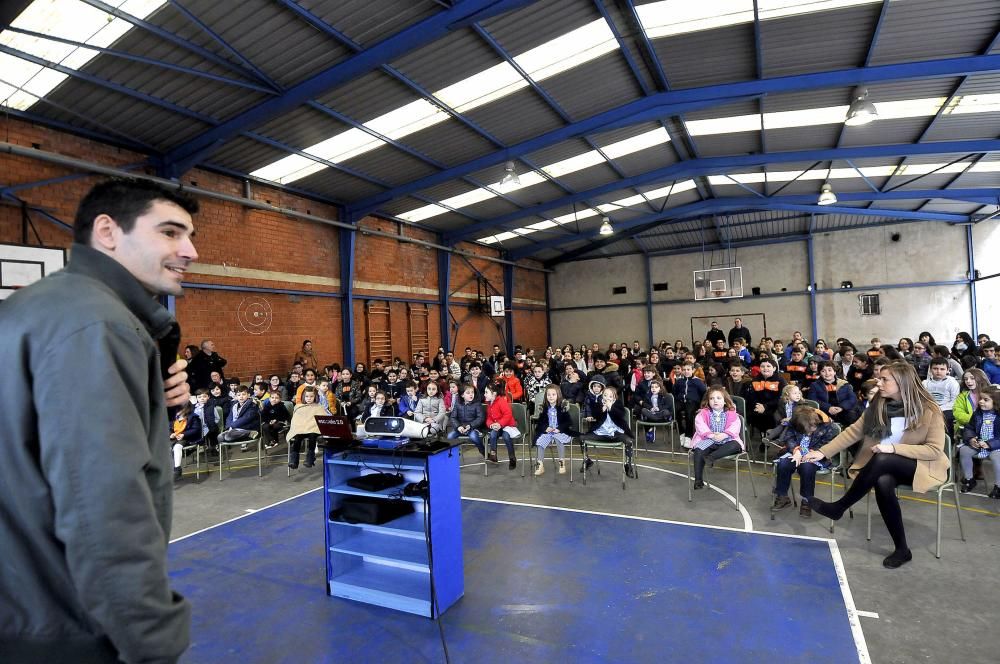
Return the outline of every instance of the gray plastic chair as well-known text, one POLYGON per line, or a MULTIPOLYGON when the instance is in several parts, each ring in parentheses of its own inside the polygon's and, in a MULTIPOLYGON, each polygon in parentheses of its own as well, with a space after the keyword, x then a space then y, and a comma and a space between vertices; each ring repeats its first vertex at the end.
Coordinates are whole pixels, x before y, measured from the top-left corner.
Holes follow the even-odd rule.
MULTIPOLYGON (((664 403, 670 410, 674 414, 669 421, 645 421, 641 419, 641 410, 637 418, 634 427, 634 436, 636 443, 640 440, 639 431, 640 427, 651 428, 667 428, 670 441, 671 451, 671 455, 675 455, 675 443, 678 438, 679 431, 677 426, 676 417, 675 403, 673 395, 669 393, 663 393, 664 403)), ((644 445, 643 451, 648 452, 648 444, 643 436, 644 445)))

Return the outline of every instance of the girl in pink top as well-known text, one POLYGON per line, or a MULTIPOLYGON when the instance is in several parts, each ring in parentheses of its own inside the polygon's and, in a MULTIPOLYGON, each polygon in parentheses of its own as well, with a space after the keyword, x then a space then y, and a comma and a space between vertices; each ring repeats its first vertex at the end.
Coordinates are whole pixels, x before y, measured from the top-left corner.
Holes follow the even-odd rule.
POLYGON ((713 464, 716 460, 745 451, 745 445, 740 437, 742 424, 734 404, 726 390, 720 387, 712 387, 707 390, 695 419, 695 432, 690 443, 694 459, 695 477, 694 489, 704 488, 703 472, 706 462, 713 464))

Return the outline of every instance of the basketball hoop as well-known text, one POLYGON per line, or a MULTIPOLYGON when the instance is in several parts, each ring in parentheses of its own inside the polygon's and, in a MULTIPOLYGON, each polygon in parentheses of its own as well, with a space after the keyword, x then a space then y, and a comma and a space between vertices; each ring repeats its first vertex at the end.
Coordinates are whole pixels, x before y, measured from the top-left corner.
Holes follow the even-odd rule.
POLYGON ((712 293, 713 298, 720 298, 725 294, 725 290, 713 290, 712 293))

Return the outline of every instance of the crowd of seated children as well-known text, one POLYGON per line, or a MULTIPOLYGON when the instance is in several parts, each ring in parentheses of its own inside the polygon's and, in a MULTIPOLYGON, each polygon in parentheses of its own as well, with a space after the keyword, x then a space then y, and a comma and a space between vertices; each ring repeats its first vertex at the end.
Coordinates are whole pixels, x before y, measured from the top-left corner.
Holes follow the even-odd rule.
POLYGON ((798 406, 792 413, 777 441, 785 451, 776 461, 776 482, 774 492, 774 501, 771 508, 772 512, 776 512, 788 506, 791 502, 787 495, 793 474, 797 472, 800 478, 800 506, 799 517, 810 518, 812 513, 809 503, 814 494, 816 472, 822 468, 830 466, 830 462, 824 459, 817 461, 804 461, 803 458, 810 449, 817 449, 831 441, 836 435, 837 430, 822 411, 808 406, 798 406))
MULTIPOLYGON (((175 422, 174 443, 206 442, 211 453, 217 428, 215 407, 223 409, 222 442, 242 442, 260 429, 266 449, 274 448, 290 423, 284 400, 300 404, 307 389, 312 391, 314 411, 345 412, 359 425, 374 414, 398 414, 424 422, 432 433, 471 437, 486 454, 481 407, 495 376, 493 398, 487 401, 495 412, 504 407, 494 401, 526 403, 537 428, 552 394, 563 413, 567 404, 580 403, 584 421, 592 431, 609 420, 605 406, 605 387, 613 387, 613 401, 642 421, 678 421, 682 443, 690 445, 696 433, 698 409, 711 387, 719 387, 746 400, 748 423, 774 442, 787 432, 792 411, 781 412, 788 407, 785 376, 801 390, 795 395, 817 401, 820 410, 845 427, 860 417, 874 389, 873 372, 893 358, 903 358, 914 367, 941 408, 956 441, 964 441, 978 407, 981 390, 1000 377, 997 345, 982 334, 977 341, 960 332, 951 348, 936 343, 932 335, 923 331, 915 341, 903 336, 895 347, 876 339, 860 354, 848 339, 840 338, 833 347, 818 339, 813 350, 799 332, 787 343, 764 336, 751 354, 742 339, 694 344, 690 350, 681 342, 663 343, 644 352, 638 344, 552 348, 539 352, 518 347, 510 358, 496 345, 490 357, 470 348, 460 358, 439 348, 431 363, 419 354, 410 367, 397 358, 389 364, 375 359, 370 372, 362 362, 352 369, 328 364, 321 371, 298 358, 286 380, 275 373, 264 383, 261 375, 245 388, 236 377, 225 378, 220 371, 211 371, 208 393, 192 397, 192 410, 175 422), (674 395, 675 414, 659 403, 668 393, 674 395), (199 437, 193 423, 208 430, 199 437)), ((488 430, 493 454, 501 437, 507 444, 513 430, 491 425, 506 418, 498 411, 488 430)), ((974 473, 964 483, 982 478, 981 447, 971 457, 974 473)), ((611 417, 606 433, 622 426, 611 417)), ((628 442, 631 472, 631 432, 622 431, 628 442)), ((654 428, 644 433, 655 440, 654 428)), ((511 443, 509 458, 516 464, 511 443)))

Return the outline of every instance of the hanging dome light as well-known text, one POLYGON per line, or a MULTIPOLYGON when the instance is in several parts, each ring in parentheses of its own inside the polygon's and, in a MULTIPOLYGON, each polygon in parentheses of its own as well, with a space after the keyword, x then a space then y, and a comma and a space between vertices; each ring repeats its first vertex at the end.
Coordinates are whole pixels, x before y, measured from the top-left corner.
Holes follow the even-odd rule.
POLYGON ((877 119, 878 115, 876 107, 867 99, 868 95, 868 90, 863 90, 856 94, 855 98, 848 110, 845 120, 845 124, 849 126, 859 126, 867 124, 877 119))
POLYGON ((504 167, 504 174, 499 184, 500 191, 504 193, 511 191, 521 186, 519 178, 515 170, 515 165, 513 161, 506 161, 504 167))
POLYGON ((818 205, 831 205, 837 202, 837 197, 829 183, 824 183, 821 188, 821 192, 817 201, 818 205))
POLYGON ((604 216, 602 219, 602 223, 599 230, 599 235, 606 236, 611 235, 615 232, 613 228, 608 217, 604 216))

